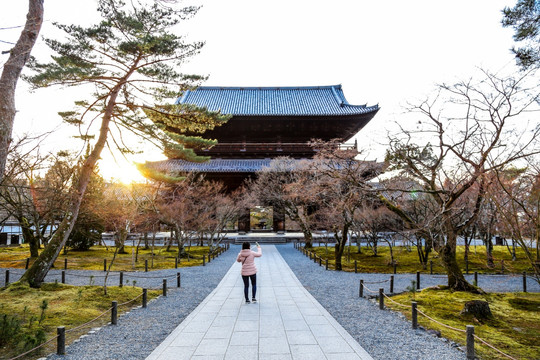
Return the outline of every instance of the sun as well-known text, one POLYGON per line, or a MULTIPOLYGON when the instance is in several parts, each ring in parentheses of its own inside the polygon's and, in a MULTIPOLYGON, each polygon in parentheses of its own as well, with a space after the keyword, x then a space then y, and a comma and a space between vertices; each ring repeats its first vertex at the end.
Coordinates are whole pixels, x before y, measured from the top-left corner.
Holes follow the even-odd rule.
POLYGON ((99 165, 101 175, 102 175, 105 180, 117 181, 127 185, 134 183, 145 182, 146 180, 136 168, 135 162, 124 159, 118 160, 119 159, 114 160, 104 159, 99 165))

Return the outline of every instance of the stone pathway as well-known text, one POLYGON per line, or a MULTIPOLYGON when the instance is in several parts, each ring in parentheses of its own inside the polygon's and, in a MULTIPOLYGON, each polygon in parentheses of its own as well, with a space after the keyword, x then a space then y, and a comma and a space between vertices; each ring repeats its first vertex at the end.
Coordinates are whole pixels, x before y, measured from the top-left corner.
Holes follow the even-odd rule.
POLYGON ((263 257, 255 259, 258 270, 257 281, 257 297, 259 302, 255 304, 244 304, 243 285, 240 274, 241 263, 234 264, 214 291, 146 358, 150 360, 215 359, 258 359, 262 360, 267 359, 373 359, 302 286, 280 254, 273 245, 262 245, 263 257))

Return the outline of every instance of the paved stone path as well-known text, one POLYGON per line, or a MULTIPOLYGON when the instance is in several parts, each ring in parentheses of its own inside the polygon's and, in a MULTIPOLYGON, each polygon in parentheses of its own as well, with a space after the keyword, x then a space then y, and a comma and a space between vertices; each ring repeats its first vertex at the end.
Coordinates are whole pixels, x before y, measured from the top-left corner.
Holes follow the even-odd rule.
POLYGON ((257 281, 257 297, 259 302, 255 304, 244 304, 243 285, 240 274, 241 263, 234 263, 217 288, 147 357, 147 360, 218 359, 261 359, 338 359, 342 360, 353 359, 372 360, 372 358, 302 286, 287 264, 273 245, 262 245, 263 257, 255 259, 258 270, 257 281))

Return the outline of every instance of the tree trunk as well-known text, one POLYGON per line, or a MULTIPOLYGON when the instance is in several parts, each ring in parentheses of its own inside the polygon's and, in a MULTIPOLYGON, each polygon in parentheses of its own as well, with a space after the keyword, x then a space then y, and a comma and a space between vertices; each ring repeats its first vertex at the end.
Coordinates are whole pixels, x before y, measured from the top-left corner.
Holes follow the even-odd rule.
POLYGON ((493 249, 493 244, 491 235, 488 235, 485 242, 486 246, 486 254, 487 266, 490 268, 494 268, 493 249))
MULTIPOLYGON (((144 249, 147 250, 149 249, 149 243, 148 236, 148 232, 145 231, 144 234, 144 249)), ((155 234, 154 235, 155 237, 155 234)))
POLYGON ((336 270, 341 271, 342 269, 342 257, 344 252, 346 240, 348 235, 349 225, 344 225, 343 227, 343 231, 341 237, 339 236, 337 230, 335 233, 336 242, 335 249, 335 262, 336 270))
POLYGON ((478 291, 475 287, 468 283, 464 277, 462 272, 457 262, 456 253, 456 236, 453 234, 448 234, 447 242, 446 243, 439 252, 441 257, 441 260, 446 270, 448 278, 448 285, 451 290, 458 291, 465 291, 477 293, 478 291))
POLYGON ((30 256, 32 258, 37 258, 39 255, 39 239, 35 236, 33 231, 27 219, 23 215, 23 217, 17 219, 21 227, 24 243, 29 244, 30 256))
POLYGON ((304 236, 305 246, 305 248, 312 248, 313 240, 313 236, 311 230, 302 223, 304 222, 299 222, 302 232, 304 236))
POLYGON ((122 229, 118 231, 117 231, 115 235, 116 239, 116 248, 118 249, 118 253, 123 254, 125 254, 126 253, 125 248, 125 243, 128 234, 126 230, 122 229))
POLYGON ((28 283, 32 287, 39 287, 68 239, 78 216, 81 203, 85 192, 97 162, 105 145, 114 108, 117 96, 124 82, 120 82, 112 91, 105 110, 102 120, 99 136, 92 151, 83 163, 78 181, 71 190, 73 196, 67 214, 59 225, 57 230, 39 257, 29 269, 23 275, 19 281, 28 283))
POLYGON ((429 259, 429 255, 432 249, 433 243, 431 239, 427 238, 417 238, 417 250, 420 262, 422 265, 424 270, 427 269, 427 264, 429 259), (422 240, 424 240, 424 244, 422 244, 422 240))
POLYGON ((43 4, 44 0, 29 0, 29 8, 26 21, 25 26, 15 46, 11 49, 9 58, 4 65, 0 80, 0 177, 0 181, 3 180, 8 150, 10 145, 14 120, 16 112, 15 101, 15 96, 16 86, 22 70, 30 56, 30 53, 38 37, 43 20, 43 15, 44 9, 43 4))

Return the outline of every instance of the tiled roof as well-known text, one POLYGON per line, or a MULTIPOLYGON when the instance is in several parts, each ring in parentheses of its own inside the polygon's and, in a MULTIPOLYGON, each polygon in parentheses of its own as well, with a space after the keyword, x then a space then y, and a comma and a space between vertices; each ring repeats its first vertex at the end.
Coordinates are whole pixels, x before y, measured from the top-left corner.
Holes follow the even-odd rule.
POLYGON ((379 109, 378 105, 371 106, 361 105, 350 105, 345 98, 340 84, 332 86, 298 87, 209 87, 203 86, 191 91, 187 90, 177 103, 192 104, 214 111, 220 110, 223 114, 238 115, 263 115, 270 116, 275 115, 282 116, 286 115, 293 116, 357 115, 375 112, 379 109))
POLYGON ((269 166, 272 159, 210 159, 209 161, 202 163, 195 163, 177 159, 171 159, 153 163, 153 164, 158 170, 176 172, 196 172, 219 173, 229 172, 240 173, 250 173, 255 172, 269 166))
MULTIPOLYGON (((152 166, 158 170, 169 172, 192 172, 215 173, 253 173, 261 170, 266 167, 271 167, 271 162, 277 159, 265 158, 263 159, 212 159, 203 163, 195 163, 177 159, 171 159, 152 163, 152 166)), ((361 166, 356 170, 361 172, 362 177, 371 178, 381 173, 384 164, 371 161, 359 162, 361 166)), ((313 159, 287 159, 279 165, 279 168, 292 170, 304 167, 310 163, 313 159)), ((335 161, 332 166, 336 167, 335 161)))

